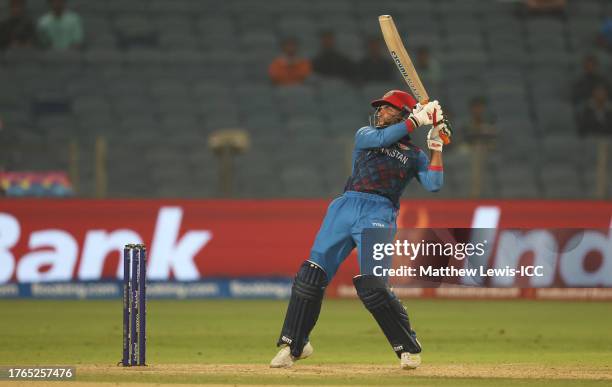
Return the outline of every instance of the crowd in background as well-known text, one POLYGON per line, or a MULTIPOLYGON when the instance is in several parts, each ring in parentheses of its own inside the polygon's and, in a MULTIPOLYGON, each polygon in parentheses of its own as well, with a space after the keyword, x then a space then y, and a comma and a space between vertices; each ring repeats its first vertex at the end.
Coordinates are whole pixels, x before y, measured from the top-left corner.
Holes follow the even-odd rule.
POLYGON ((49 11, 42 15, 36 20, 28 14, 25 0, 9 0, 10 16, 0 23, 0 49, 4 50, 17 47, 38 47, 59 50, 76 49, 81 47, 84 38, 82 22, 80 17, 77 13, 66 8, 65 0, 49 0, 49 11))
MULTIPOLYGON (((269 76, 272 83, 279 86, 300 84, 315 76, 338 78, 356 84, 370 82, 391 81, 396 77, 382 40, 377 37, 370 37, 364 43, 364 54, 360 60, 352 60, 337 47, 334 31, 329 30, 320 32, 319 50, 313 58, 307 58, 300 55, 299 39, 292 37, 284 39, 281 44, 281 54, 269 65, 269 76)), ((34 47, 58 50, 80 49, 84 43, 83 23, 78 13, 67 8, 66 0, 48 0, 49 10, 36 19, 28 13, 26 0, 8 0, 10 15, 0 22, 0 51, 21 47, 34 47)), ((590 133, 607 134, 611 132, 612 103, 610 99, 611 83, 601 72, 596 54, 584 57, 583 73, 572 85, 572 99, 581 134, 590 133)), ((488 144, 496 131, 493 115, 487 113, 487 100, 482 96, 473 96, 469 109, 469 120, 463 124, 466 142, 470 143, 481 138, 488 144)), ((420 46, 414 54, 415 66, 424 83, 435 88, 443 76, 441 65, 430 53, 428 47, 420 46)), ((538 17, 543 16, 563 17, 566 12, 567 0, 525 0, 525 7, 521 10, 525 15, 538 17)), ((593 51, 612 52, 612 18, 607 18, 603 23, 593 45, 593 51)))
MULTIPOLYGON (((284 39, 281 45, 281 54, 273 60, 269 67, 270 82, 280 86, 301 84, 314 75, 342 79, 349 82, 356 83, 391 81, 396 78, 391 61, 390 61, 383 41, 376 37, 369 37, 364 44, 365 49, 363 57, 359 60, 353 61, 336 46, 335 32, 331 31, 323 31, 320 35, 319 50, 313 58, 307 58, 300 55, 299 50, 299 41, 295 38, 291 37, 284 39)), ((415 65, 423 81, 428 85, 437 84, 441 77, 441 69, 439 63, 430 56, 428 47, 422 46, 416 51, 415 65)))
POLYGON ((572 90, 572 99, 576 107, 576 116, 579 123, 578 127, 581 134, 612 135, 612 103, 609 98, 611 87, 610 80, 601 73, 599 67, 599 62, 595 56, 591 55, 584 58, 583 67, 583 74, 574 82, 572 90))
MULTIPOLYGON (((363 41, 363 53, 359 59, 345 54, 337 44, 335 30, 322 30, 319 34, 319 50, 309 58, 301 53, 300 35, 283 38, 278 56, 269 60, 268 73, 270 83, 279 87, 300 85, 315 79, 325 79, 336 78, 358 86, 370 83, 399 81, 397 71, 389 57, 384 41, 377 36, 370 36, 363 41)), ((7 15, 0 15, 0 52, 25 47, 36 49, 62 51, 79 50, 87 45, 83 23, 78 13, 70 8, 66 0, 48 0, 48 10, 39 16, 28 13, 27 0, 5 0, 9 5, 7 15)), ((596 35, 588 46, 582 48, 581 52, 592 52, 583 58, 581 73, 571 80, 571 99, 579 136, 612 136, 612 103, 610 96, 612 89, 612 80, 598 59, 602 55, 612 57, 612 17, 608 16, 601 24, 596 35)), ((509 128, 499 128, 487 98, 483 95, 472 95, 461 122, 453 122, 456 134, 454 149, 471 150, 474 144, 487 151, 495 148, 500 131, 509 128)), ((445 69, 427 45, 421 45, 411 53, 416 69, 427 88, 438 90, 437 86, 445 81, 445 69)), ((538 18, 567 18, 567 0, 525 0, 523 8, 516 8, 521 17, 538 18)), ((3 125, 0 109, 0 131, 3 125)), ((402 87, 402 83, 397 82, 397 88, 402 87)))

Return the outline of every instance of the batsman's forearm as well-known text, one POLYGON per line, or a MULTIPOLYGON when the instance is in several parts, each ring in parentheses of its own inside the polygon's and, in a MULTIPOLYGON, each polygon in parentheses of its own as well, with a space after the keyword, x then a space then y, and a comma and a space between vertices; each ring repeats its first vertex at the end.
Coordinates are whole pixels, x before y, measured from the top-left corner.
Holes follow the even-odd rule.
POLYGON ((430 166, 427 171, 421 172, 419 174, 419 179, 423 187, 427 190, 431 192, 437 192, 442 188, 444 180, 444 175, 442 167, 430 166))
POLYGON ((391 125, 383 129, 379 129, 372 127, 365 127, 360 129, 357 133, 355 139, 355 145, 357 149, 364 149, 389 146, 410 133, 415 129, 415 128, 410 120, 391 125))
POLYGON ((437 151, 431 150, 430 153, 430 166, 439 167, 443 167, 442 151, 437 151))
POLYGON ((419 180, 424 188, 431 192, 436 192, 442 188, 444 177, 441 152, 437 151, 430 152, 431 160, 427 160, 427 158, 423 152, 421 152, 420 161, 418 171, 419 180))

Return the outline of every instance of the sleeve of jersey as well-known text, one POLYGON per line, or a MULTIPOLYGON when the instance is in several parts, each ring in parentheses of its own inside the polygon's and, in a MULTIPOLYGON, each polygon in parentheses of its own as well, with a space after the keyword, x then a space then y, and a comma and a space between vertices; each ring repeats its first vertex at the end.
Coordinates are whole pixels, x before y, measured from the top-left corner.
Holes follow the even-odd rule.
POLYGON ((431 166, 428 158, 426 154, 422 151, 419 152, 417 168, 418 172, 418 179, 422 186, 427 190, 431 192, 436 192, 440 190, 443 184, 443 166, 431 166))
POLYGON ((391 125, 383 129, 379 129, 369 126, 364 127, 358 130, 355 137, 355 149, 364 149, 382 147, 388 146, 396 142, 414 130, 414 125, 411 120, 405 120, 407 121, 391 125))

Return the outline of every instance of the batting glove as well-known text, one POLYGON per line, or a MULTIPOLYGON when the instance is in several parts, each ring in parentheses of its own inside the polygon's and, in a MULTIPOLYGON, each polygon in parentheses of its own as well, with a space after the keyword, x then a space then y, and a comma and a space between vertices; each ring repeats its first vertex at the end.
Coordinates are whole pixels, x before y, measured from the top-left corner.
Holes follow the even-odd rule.
POLYGON ((411 109, 411 113, 414 114, 418 113, 419 112, 423 109, 426 104, 421 104, 420 102, 416 102, 418 103, 411 109))
POLYGON ((410 115, 409 118, 413 123, 415 128, 420 126, 433 124, 443 120, 444 118, 443 112, 440 106, 438 100, 430 102, 424 105, 417 106, 410 115))
POLYGON ((451 126, 448 120, 444 119, 444 120, 434 127, 429 130, 427 137, 427 143, 430 150, 438 151, 442 152, 444 145, 447 145, 451 143, 452 130, 451 126))

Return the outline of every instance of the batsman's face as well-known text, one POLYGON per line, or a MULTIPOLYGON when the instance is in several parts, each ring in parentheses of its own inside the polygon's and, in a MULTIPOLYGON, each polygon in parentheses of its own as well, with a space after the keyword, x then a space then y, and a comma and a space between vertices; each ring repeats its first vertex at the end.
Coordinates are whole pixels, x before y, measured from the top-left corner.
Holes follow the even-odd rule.
POLYGON ((401 111, 392 106, 388 105, 383 105, 378 107, 375 114, 375 127, 384 127, 401 121, 402 117, 401 111))

